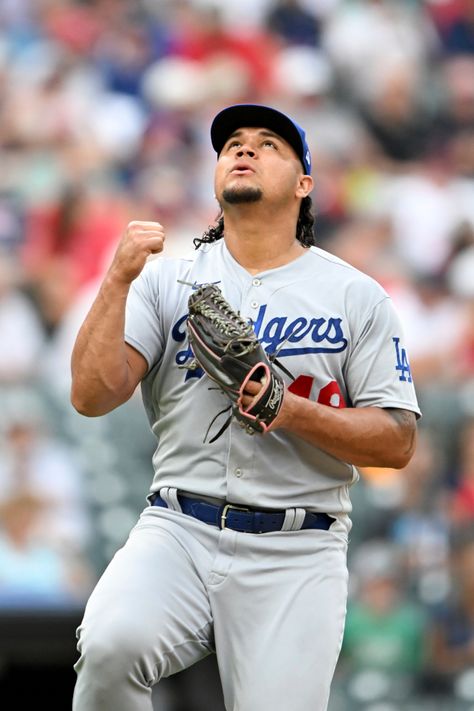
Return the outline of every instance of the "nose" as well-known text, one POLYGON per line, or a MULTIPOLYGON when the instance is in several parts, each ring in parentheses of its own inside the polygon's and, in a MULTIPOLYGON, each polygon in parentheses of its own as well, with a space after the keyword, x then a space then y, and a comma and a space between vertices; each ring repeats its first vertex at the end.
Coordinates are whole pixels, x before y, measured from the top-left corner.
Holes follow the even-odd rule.
POLYGON ((246 155, 250 157, 254 157, 255 156, 255 152, 251 147, 246 144, 243 144, 237 151, 236 153, 237 157, 241 157, 245 155, 246 155))

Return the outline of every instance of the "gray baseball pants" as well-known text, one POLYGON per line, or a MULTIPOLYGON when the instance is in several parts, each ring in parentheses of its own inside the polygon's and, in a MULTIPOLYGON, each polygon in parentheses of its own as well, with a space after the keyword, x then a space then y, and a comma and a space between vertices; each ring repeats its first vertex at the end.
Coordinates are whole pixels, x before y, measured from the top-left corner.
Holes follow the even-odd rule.
POLYGON ((348 524, 346 515, 337 519, 329 531, 307 530, 252 534, 221 530, 176 511, 147 506, 125 544, 114 557, 90 596, 78 634, 79 659, 76 665, 77 678, 72 711, 152 711, 151 689, 160 679, 181 671, 216 650, 227 711, 310 711, 326 711, 331 683, 342 641, 347 597, 347 572, 346 559, 348 524))

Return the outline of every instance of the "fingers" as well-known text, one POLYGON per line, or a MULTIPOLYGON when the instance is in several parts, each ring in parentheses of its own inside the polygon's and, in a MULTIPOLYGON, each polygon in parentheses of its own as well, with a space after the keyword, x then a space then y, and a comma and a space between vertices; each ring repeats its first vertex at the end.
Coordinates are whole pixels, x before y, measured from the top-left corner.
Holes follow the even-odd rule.
POLYGON ((110 272, 115 279, 128 283, 132 282, 141 272, 149 256, 160 253, 163 249, 165 234, 163 226, 159 222, 145 221, 133 221, 128 224, 118 246, 111 267, 110 272))
POLYGON ((131 221, 128 226, 126 232, 127 237, 139 248, 143 247, 151 253, 154 254, 162 251, 165 237, 165 232, 163 227, 159 222, 145 221, 131 221))
POLYGON ((251 395, 255 395, 259 393, 264 383, 251 380, 250 380, 246 383, 244 393, 247 393, 251 395))
POLYGON ((258 399, 258 395, 263 386, 263 383, 255 381, 249 380, 246 384, 245 389, 242 394, 239 400, 241 405, 243 409, 247 409, 252 406, 254 402, 258 399))
POLYGON ((156 221, 140 221, 134 220, 129 223, 128 228, 132 229, 136 227, 136 228, 145 230, 145 231, 149 229, 153 230, 158 229, 163 229, 162 225, 156 221))

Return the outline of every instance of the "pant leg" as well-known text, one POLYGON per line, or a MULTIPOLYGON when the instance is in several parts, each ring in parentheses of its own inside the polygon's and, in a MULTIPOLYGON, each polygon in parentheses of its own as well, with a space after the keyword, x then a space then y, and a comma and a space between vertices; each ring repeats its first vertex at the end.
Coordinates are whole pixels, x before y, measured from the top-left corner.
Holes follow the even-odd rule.
POLYGON ((234 560, 228 575, 209 588, 214 621, 216 648, 227 711, 260 711, 265 708, 274 711, 326 711, 331 684, 342 641, 347 597, 346 534, 321 531, 299 531, 251 536, 236 533, 234 560))
POLYGON ((72 711, 152 711, 151 688, 160 678, 184 669, 213 651, 211 610, 203 580, 212 558, 212 550, 196 540, 188 530, 175 521, 189 518, 172 512, 150 509, 133 530, 126 544, 115 556, 99 581, 88 602, 82 623, 78 630, 78 647, 80 657, 76 665, 77 678, 72 711))

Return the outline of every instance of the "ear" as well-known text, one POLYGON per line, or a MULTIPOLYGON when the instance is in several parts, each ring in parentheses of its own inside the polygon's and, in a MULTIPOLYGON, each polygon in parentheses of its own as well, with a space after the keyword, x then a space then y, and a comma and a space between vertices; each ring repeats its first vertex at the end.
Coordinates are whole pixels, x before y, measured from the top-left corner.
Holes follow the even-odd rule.
POLYGON ((300 178, 296 192, 296 197, 303 198, 307 197, 314 187, 314 183, 312 177, 309 175, 304 175, 300 178))

